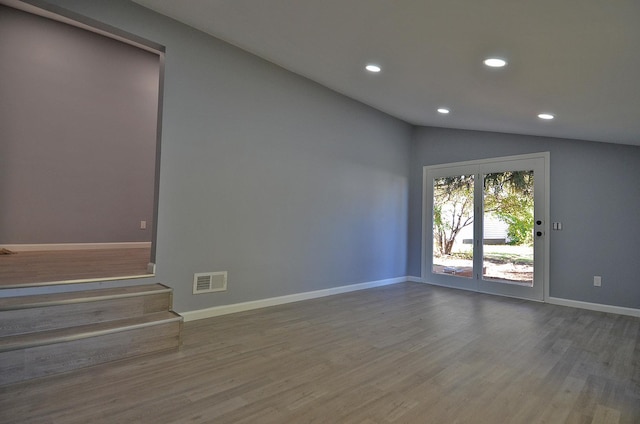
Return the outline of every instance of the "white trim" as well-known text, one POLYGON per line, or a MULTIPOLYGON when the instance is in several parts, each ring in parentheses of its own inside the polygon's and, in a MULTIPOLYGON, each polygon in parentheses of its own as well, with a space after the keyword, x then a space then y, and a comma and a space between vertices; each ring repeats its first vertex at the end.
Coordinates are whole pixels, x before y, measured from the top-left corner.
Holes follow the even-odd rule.
POLYGON ((551 190, 550 183, 551 182, 550 177, 550 151, 540 153, 544 158, 545 176, 544 201, 545 205, 544 216, 545 221, 544 226, 545 235, 544 236, 544 251, 545 251, 543 275, 544 280, 543 291, 543 301, 548 301, 550 290, 550 249, 551 227, 549 224, 551 220, 550 209, 550 194, 551 190))
POLYGON ((550 152, 541 152, 518 155, 499 157, 481 159, 458 162, 440 164, 430 165, 426 165, 422 168, 427 168, 431 170, 435 169, 457 167, 470 166, 474 166, 507 161, 522 160, 533 159, 550 156, 550 152))
MULTIPOLYGON (((427 231, 431 232, 430 233, 429 237, 432 237, 433 233, 432 234, 433 229, 431 226, 428 231, 426 227, 427 223, 427 209, 430 215, 432 213, 429 207, 429 201, 427 198, 428 191, 427 186, 428 167, 423 167, 422 188, 422 202, 421 227, 422 231, 421 238, 421 257, 420 261, 421 267, 421 279, 424 283, 427 275, 427 247, 428 243, 432 243, 432 241, 427 242, 427 231)), ((430 217, 429 224, 432 222, 430 217)), ((429 254, 433 254, 431 250, 429 254)))
POLYGON ((264 299, 214 307, 186 312, 179 312, 185 322, 213 317, 262 308, 328 296, 377 287, 405 282, 409 279, 405 276, 388 279, 342 286, 320 290, 300 293, 264 299))
MULTIPOLYGON (((554 297, 546 297, 546 301, 541 301, 530 299, 526 299, 510 296, 498 295, 502 297, 507 297, 541 303, 546 303, 556 305, 601 312, 636 317, 640 317, 640 309, 601 304, 554 297)), ((487 294, 495 296, 496 294, 479 292, 462 287, 454 287, 422 280, 416 277, 409 276, 406 280, 439 287, 450 288, 456 290, 466 290, 481 294, 487 294)))
POLYGON ((48 244, 14 244, 0 245, 0 248, 5 248, 16 252, 39 251, 45 251, 78 250, 88 250, 111 249, 134 248, 151 248, 151 242, 118 242, 114 243, 70 243, 48 244))
MULTIPOLYGON (((426 282, 427 272, 428 268, 427 263, 427 246, 432 242, 427 239, 433 237, 429 228, 431 223, 429 215, 431 213, 430 200, 427 195, 428 191, 427 185, 428 173, 436 170, 460 167, 479 167, 495 163, 525 160, 542 159, 544 170, 544 235, 543 244, 544 254, 542 276, 543 280, 542 295, 542 299, 530 299, 545 302, 549 295, 550 263, 550 185, 550 152, 541 152, 518 155, 472 160, 467 161, 423 166, 422 191, 422 234, 421 269, 422 281, 417 282, 426 282)), ((448 287, 452 287, 444 284, 434 284, 448 287)), ((473 291, 483 292, 477 289, 473 291)), ((464 288, 471 290, 471 288, 464 288)))
POLYGON ((601 312, 632 316, 635 317, 640 317, 640 309, 593 303, 553 297, 547 297, 547 303, 556 305, 565 306, 596 311, 601 312))
POLYGON ((424 283, 422 277, 416 276, 407 276, 407 281, 410 282, 420 283, 424 283))

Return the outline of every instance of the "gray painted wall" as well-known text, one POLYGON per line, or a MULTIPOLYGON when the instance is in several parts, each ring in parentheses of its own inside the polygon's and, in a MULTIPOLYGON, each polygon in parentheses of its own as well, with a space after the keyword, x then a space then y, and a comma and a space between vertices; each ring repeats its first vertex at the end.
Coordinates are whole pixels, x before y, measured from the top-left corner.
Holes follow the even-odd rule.
POLYGON ((551 220, 564 222, 564 231, 551 233, 551 296, 635 308, 640 307, 640 286, 635 269, 640 226, 633 222, 640 205, 640 148, 569 140, 434 128, 414 128, 185 26, 124 1, 55 0, 57 4, 167 46, 158 242, 158 273, 154 281, 165 282, 175 288, 175 302, 178 312, 330 287, 420 273, 422 166, 434 164, 545 151, 551 151, 551 220), (229 270, 229 292, 195 296, 190 295, 193 272, 229 270), (603 275, 603 285, 599 290, 592 287, 592 275, 603 275))
POLYGON ((421 271, 421 244, 422 166, 512 155, 550 151, 550 220, 563 222, 563 231, 550 231, 550 295, 554 297, 640 309, 640 287, 637 266, 639 256, 640 226, 636 221, 640 207, 640 147, 570 140, 495 133, 434 128, 419 128, 414 131, 412 148, 410 201, 408 275, 419 276, 421 271), (600 275, 603 279, 602 288, 593 287, 593 275, 600 275))
POLYGON ((156 131, 160 56, 96 34, 0 5, 0 244, 128 242, 150 241, 153 215, 156 131), (139 229, 141 220, 148 221, 147 231, 139 229))
POLYGON ((408 182, 410 126, 195 30, 126 1, 54 1, 58 5, 151 40, 166 46, 164 107, 159 206, 156 281, 167 283, 175 289, 175 310, 185 311, 406 275, 408 182), (191 289, 194 272, 229 271, 228 292, 192 296, 191 289))

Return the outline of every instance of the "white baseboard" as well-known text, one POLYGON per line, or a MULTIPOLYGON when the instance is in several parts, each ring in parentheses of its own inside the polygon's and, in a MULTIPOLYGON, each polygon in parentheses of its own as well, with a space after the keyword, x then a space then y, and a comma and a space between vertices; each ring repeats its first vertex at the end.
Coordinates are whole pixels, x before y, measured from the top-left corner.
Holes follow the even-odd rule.
POLYGON ((109 249, 134 248, 151 248, 151 242, 117 242, 113 243, 70 243, 48 244, 14 244, 0 245, 0 248, 4 248, 16 252, 39 251, 46 251, 53 250, 57 251, 66 250, 86 250, 109 249))
POLYGON ((198 310, 183 312, 179 313, 183 317, 185 322, 213 317, 245 311, 295 302, 355 291, 399 283, 407 281, 407 277, 398 277, 389 279, 375 281, 343 286, 320 290, 300 293, 252 301, 214 307, 198 310))
POLYGON ((547 303, 590 310, 601 312, 632 316, 635 317, 640 317, 640 309, 601 304, 586 302, 554 297, 547 297, 547 303))
MULTIPOLYGON (((264 299, 214 307, 199 310, 180 312, 183 317, 185 322, 225 315, 240 312, 322 297, 361 290, 409 281, 410 282, 425 283, 420 277, 412 276, 407 276, 343 286, 264 299)), ((549 297, 546 302, 552 304, 616 314, 640 317, 640 309, 631 308, 585 302, 559 298, 549 297)))
MULTIPOLYGON (((546 303, 577 308, 602 312, 636 317, 640 317, 640 309, 593 303, 560 298, 552 297, 548 297, 545 301, 546 303)), ((435 285, 439 285, 424 281, 420 277, 408 276, 406 281, 435 285)), ((448 285, 443 287, 449 287, 448 285)))

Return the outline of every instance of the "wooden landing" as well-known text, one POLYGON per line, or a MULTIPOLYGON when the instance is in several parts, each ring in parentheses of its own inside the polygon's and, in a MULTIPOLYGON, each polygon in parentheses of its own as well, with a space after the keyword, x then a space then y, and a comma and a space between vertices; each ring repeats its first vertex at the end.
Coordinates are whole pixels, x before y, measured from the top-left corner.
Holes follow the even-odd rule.
POLYGON ((72 282, 96 279, 109 279, 128 277, 138 277, 148 275, 147 267, 150 260, 150 248, 120 248, 114 249, 31 251, 20 252, 10 255, 0 255, 0 288, 26 287, 47 284, 59 284, 63 282, 72 282))

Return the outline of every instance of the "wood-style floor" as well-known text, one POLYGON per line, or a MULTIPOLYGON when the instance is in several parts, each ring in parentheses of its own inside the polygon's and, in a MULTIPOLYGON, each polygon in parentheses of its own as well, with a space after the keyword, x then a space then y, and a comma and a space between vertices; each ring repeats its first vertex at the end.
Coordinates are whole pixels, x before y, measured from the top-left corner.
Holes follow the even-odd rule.
POLYGON ((640 423, 640 319, 505 298, 412 283, 400 284, 185 323, 182 350, 127 361, 0 388, 0 423, 430 423, 527 423, 640 423))
POLYGON ((118 249, 59 250, 43 251, 28 251, 10 255, 0 255, 0 287, 35 284, 50 282, 131 276, 139 276, 147 274, 147 266, 150 261, 150 248, 120 248, 118 249))

